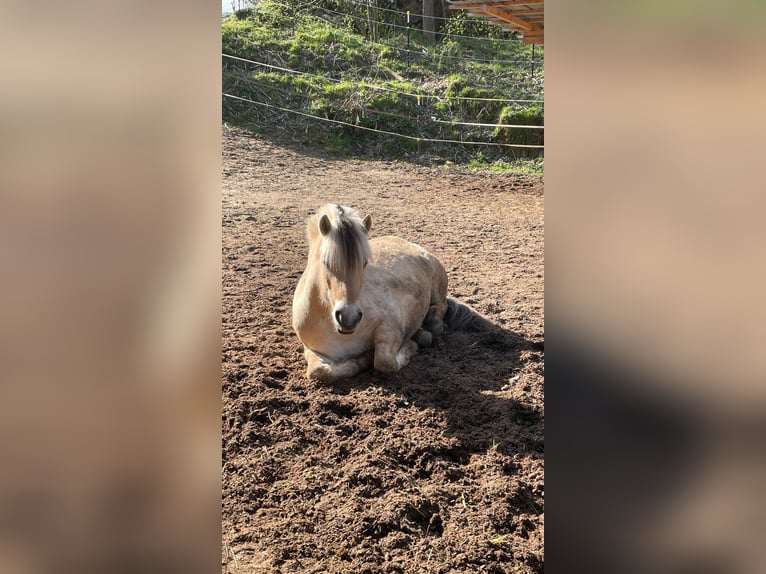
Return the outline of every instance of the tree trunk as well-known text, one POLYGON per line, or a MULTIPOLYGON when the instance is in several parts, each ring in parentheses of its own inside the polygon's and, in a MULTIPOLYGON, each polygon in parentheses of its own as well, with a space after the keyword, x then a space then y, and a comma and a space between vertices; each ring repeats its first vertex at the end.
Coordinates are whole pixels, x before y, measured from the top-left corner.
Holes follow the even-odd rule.
POLYGON ((436 30, 434 9, 435 1, 433 0, 423 0, 423 29, 425 40, 432 44, 435 43, 436 37, 435 32, 436 30))

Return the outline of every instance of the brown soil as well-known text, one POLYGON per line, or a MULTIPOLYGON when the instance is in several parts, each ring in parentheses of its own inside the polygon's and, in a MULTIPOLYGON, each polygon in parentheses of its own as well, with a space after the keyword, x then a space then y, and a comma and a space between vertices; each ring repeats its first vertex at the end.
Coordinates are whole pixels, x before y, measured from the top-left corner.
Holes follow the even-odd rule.
POLYGON ((309 572, 379 573, 536 572, 543 571, 544 491, 543 466, 543 180, 526 176, 462 174, 450 168, 424 168, 396 162, 342 161, 276 145, 225 127, 223 131, 223 571, 248 573, 309 572), (301 345, 291 328, 291 298, 306 261, 305 220, 323 202, 351 205, 373 216, 372 234, 395 234, 420 244, 441 259, 450 277, 450 294, 474 307, 499 326, 495 333, 450 332, 432 348, 419 351, 408 366, 394 375, 368 372, 334 385, 322 385, 305 379, 301 345))

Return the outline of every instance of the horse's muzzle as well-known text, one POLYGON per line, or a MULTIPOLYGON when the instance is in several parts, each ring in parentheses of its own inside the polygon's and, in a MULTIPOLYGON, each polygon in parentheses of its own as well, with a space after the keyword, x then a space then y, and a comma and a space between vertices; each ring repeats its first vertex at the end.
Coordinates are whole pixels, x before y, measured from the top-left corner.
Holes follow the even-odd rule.
POLYGON ((343 307, 335 310, 334 314, 335 324, 337 332, 341 334, 352 334, 363 317, 362 311, 357 307, 343 307))

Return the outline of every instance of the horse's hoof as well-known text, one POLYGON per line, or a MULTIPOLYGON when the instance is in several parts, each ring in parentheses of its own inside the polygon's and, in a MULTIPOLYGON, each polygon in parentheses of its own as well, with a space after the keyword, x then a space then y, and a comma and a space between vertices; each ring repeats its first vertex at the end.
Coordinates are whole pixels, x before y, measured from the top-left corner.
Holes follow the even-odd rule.
POLYGON ((331 369, 328 365, 322 364, 314 367, 307 373, 307 377, 309 380, 313 380, 326 383, 333 382, 333 374, 331 369))
POLYGON ((419 347, 423 348, 430 347, 433 341, 433 335, 428 331, 420 329, 413 337, 413 340, 417 343, 419 347))

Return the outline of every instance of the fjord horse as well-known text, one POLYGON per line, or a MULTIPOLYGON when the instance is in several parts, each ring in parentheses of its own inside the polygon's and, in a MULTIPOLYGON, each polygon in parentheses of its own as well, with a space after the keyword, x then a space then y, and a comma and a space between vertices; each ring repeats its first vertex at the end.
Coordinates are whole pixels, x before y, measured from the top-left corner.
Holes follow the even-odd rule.
POLYGON ((309 255, 307 265, 295 291, 292 312, 293 327, 304 346, 308 377, 329 383, 371 368, 383 372, 397 371, 407 364, 420 346, 429 346, 434 336, 440 336, 444 330, 444 317, 450 307, 469 315, 468 308, 447 298, 447 276, 443 265, 422 247, 393 236, 368 239, 372 217, 364 217, 354 208, 328 203, 308 220, 309 255))

